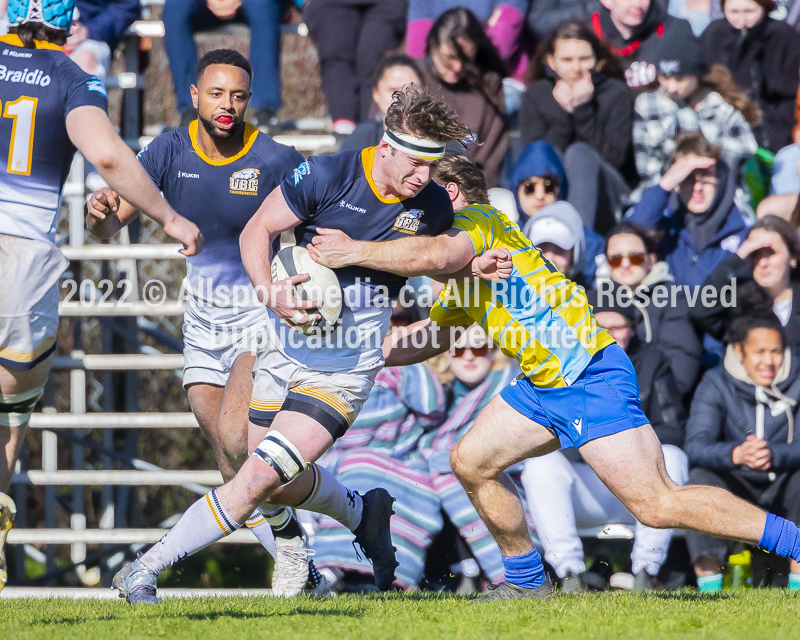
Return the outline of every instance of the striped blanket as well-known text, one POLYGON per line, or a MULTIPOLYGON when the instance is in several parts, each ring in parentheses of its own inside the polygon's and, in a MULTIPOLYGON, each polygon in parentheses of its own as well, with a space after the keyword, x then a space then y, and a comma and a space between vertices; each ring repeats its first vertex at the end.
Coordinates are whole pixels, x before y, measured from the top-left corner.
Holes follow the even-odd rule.
MULTIPOLYGON (((480 411, 517 373, 512 367, 492 372, 478 387, 468 389, 456 381, 448 389, 445 407, 445 395, 435 379, 422 364, 411 367, 386 369, 387 376, 377 394, 373 391, 359 418, 345 437, 340 440, 323 462, 345 486, 360 492, 379 486, 386 488, 397 499, 396 514, 392 519, 392 537, 398 552, 397 584, 406 589, 416 589, 422 580, 427 550, 432 540, 442 528, 444 513, 460 531, 487 578, 493 581, 502 576, 503 570, 500 551, 449 467, 449 451, 471 427, 480 411), (411 401, 427 409, 424 417, 410 408, 411 401), (390 422, 381 422, 383 416, 391 417, 390 422), (431 425, 431 418, 438 413, 437 420, 431 425), (422 367, 411 373, 406 370, 422 367)), ((371 568, 367 562, 359 562, 352 544, 353 535, 332 519, 322 516, 316 527, 315 561, 318 566, 371 574, 371 568)))

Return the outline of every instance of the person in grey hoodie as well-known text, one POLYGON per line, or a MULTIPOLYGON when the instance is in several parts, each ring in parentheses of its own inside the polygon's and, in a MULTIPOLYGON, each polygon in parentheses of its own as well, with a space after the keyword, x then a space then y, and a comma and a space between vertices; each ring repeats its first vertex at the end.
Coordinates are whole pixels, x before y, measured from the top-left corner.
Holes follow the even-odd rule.
MULTIPOLYGON (((795 426, 800 416, 800 361, 786 346, 782 325, 770 308, 759 310, 762 315, 740 316, 733 320, 728 330, 724 363, 706 373, 696 392, 687 426, 685 450, 692 466, 688 483, 724 488, 742 498, 769 510, 778 512, 791 521, 800 522, 800 439, 795 438, 795 426)), ((719 591, 722 587, 722 567, 727 561, 727 544, 722 540, 694 532, 688 532, 687 540, 700 591, 719 591)), ((790 588, 800 589, 800 564, 791 561, 790 588)), ((753 306, 742 299, 741 308, 753 310, 753 306)))
POLYGON ((582 219, 573 206, 561 200, 541 209, 534 218, 529 219, 522 231, 534 245, 540 249, 545 257, 552 262, 561 273, 579 284, 586 286, 593 284, 594 268, 594 256, 587 256, 586 241, 582 219))

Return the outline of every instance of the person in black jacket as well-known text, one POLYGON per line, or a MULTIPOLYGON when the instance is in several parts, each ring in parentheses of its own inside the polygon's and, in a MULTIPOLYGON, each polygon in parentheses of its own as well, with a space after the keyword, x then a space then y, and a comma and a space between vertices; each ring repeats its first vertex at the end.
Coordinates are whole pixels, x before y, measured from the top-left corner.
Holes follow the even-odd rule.
POLYGON ((666 262, 658 260, 656 243, 653 237, 636 224, 626 221, 621 223, 608 234, 605 246, 605 263, 607 268, 598 279, 596 286, 600 295, 615 299, 630 300, 636 334, 639 340, 656 348, 670 366, 680 393, 685 397, 693 390, 698 377, 703 349, 701 341, 688 317, 690 308, 685 292, 681 289, 675 290, 675 281, 666 262), (627 290, 620 292, 621 287, 627 290))
POLYGON ((573 183, 573 203, 584 218, 585 225, 604 234, 615 222, 615 213, 631 190, 620 172, 625 162, 632 159, 633 103, 616 60, 589 28, 578 22, 569 21, 561 24, 542 45, 531 68, 530 83, 523 95, 519 114, 521 143, 525 146, 534 141, 544 140, 563 154, 568 179, 573 183))
POLYGON ((800 272, 797 265, 800 260, 800 242, 792 224, 774 215, 767 215, 751 227, 745 240, 735 253, 722 260, 704 281, 703 288, 712 287, 716 292, 716 303, 712 305, 695 305, 689 311, 689 318, 698 328, 719 340, 723 338, 730 322, 728 307, 733 304, 741 305, 740 295, 734 301, 732 284, 737 294, 743 291, 743 285, 750 283, 759 287, 771 302, 773 310, 783 326, 787 345, 792 348, 800 347, 800 272))
MULTIPOLYGON (((612 576, 612 585, 626 588, 649 589, 655 586, 655 577, 666 557, 672 531, 651 529, 638 522, 611 493, 582 459, 577 450, 569 449, 527 460, 521 477, 539 538, 544 548, 547 561, 553 566, 565 592, 582 591, 604 587, 598 576, 585 571, 582 547, 577 529, 602 527, 610 523, 635 525, 635 541, 631 557, 634 576, 612 576)), ((635 308, 631 305, 619 305, 590 291, 588 297, 599 325, 608 330, 630 358, 637 376, 642 408, 661 442, 667 473, 677 484, 684 485, 688 477, 688 459, 682 450, 686 417, 682 402, 669 365, 660 351, 638 339, 633 328, 635 308)))
POLYGON ((777 7, 773 0, 721 0, 725 17, 712 22, 703 34, 702 39, 706 63, 710 65, 717 63, 728 67, 736 81, 763 110, 763 123, 754 132, 759 145, 775 153, 792 142, 792 130, 794 126, 794 105, 800 79, 800 35, 789 25, 767 15, 777 7))
POLYGON ((596 35, 622 63, 628 86, 633 89, 645 86, 656 80, 656 66, 650 61, 655 48, 675 38, 676 43, 682 42, 693 33, 688 21, 668 15, 666 8, 656 0, 641 0, 635 3, 628 0, 600 0, 603 7, 591 16, 591 24, 596 35))
MULTIPOLYGON (((795 425, 800 417, 800 362, 786 346, 780 320, 767 308, 763 315, 737 317, 729 326, 724 363, 706 373, 695 395, 686 432, 686 452, 693 467, 689 477, 690 484, 722 487, 744 499, 771 511, 782 513, 789 520, 800 523, 800 439, 795 438, 795 425)), ((722 587, 722 566, 727 562, 727 545, 725 541, 689 531, 687 541, 701 591, 719 591, 722 587)), ((794 589, 800 588, 800 564, 792 560, 789 584, 794 589)))

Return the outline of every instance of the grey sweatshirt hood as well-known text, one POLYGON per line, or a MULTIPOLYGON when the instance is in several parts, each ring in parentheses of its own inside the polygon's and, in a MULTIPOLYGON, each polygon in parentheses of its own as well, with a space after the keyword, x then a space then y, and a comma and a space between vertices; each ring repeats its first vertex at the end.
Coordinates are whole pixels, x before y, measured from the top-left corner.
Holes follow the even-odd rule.
POLYGON ((744 366, 740 361, 732 345, 727 346, 724 361, 724 368, 733 378, 745 385, 752 387, 756 402, 756 422, 754 435, 759 438, 764 438, 764 420, 765 412, 768 408, 773 416, 778 415, 781 411, 785 412, 788 423, 788 434, 787 443, 793 442, 794 422, 792 408, 796 405, 796 401, 781 392, 779 386, 789 378, 792 370, 791 350, 787 348, 784 353, 784 360, 774 379, 773 383, 768 387, 757 384, 747 373, 744 366))
POLYGON ((574 241, 573 254, 573 265, 570 273, 565 275, 570 277, 583 271, 586 259, 586 242, 583 227, 583 221, 580 215, 572 205, 564 201, 559 201, 541 209, 536 215, 527 222, 523 230, 524 234, 536 245, 535 238, 530 236, 533 229, 535 237, 534 226, 536 222, 549 218, 555 219, 567 228, 574 241))

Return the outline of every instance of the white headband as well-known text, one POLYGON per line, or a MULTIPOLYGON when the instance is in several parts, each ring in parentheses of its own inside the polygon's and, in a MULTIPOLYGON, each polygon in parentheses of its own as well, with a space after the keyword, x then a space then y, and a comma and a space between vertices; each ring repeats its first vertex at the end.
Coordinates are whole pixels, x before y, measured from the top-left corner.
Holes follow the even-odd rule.
POLYGON ((394 148, 410 155, 425 159, 436 160, 443 158, 446 150, 446 143, 417 137, 409 134, 393 132, 387 129, 382 139, 394 148))

